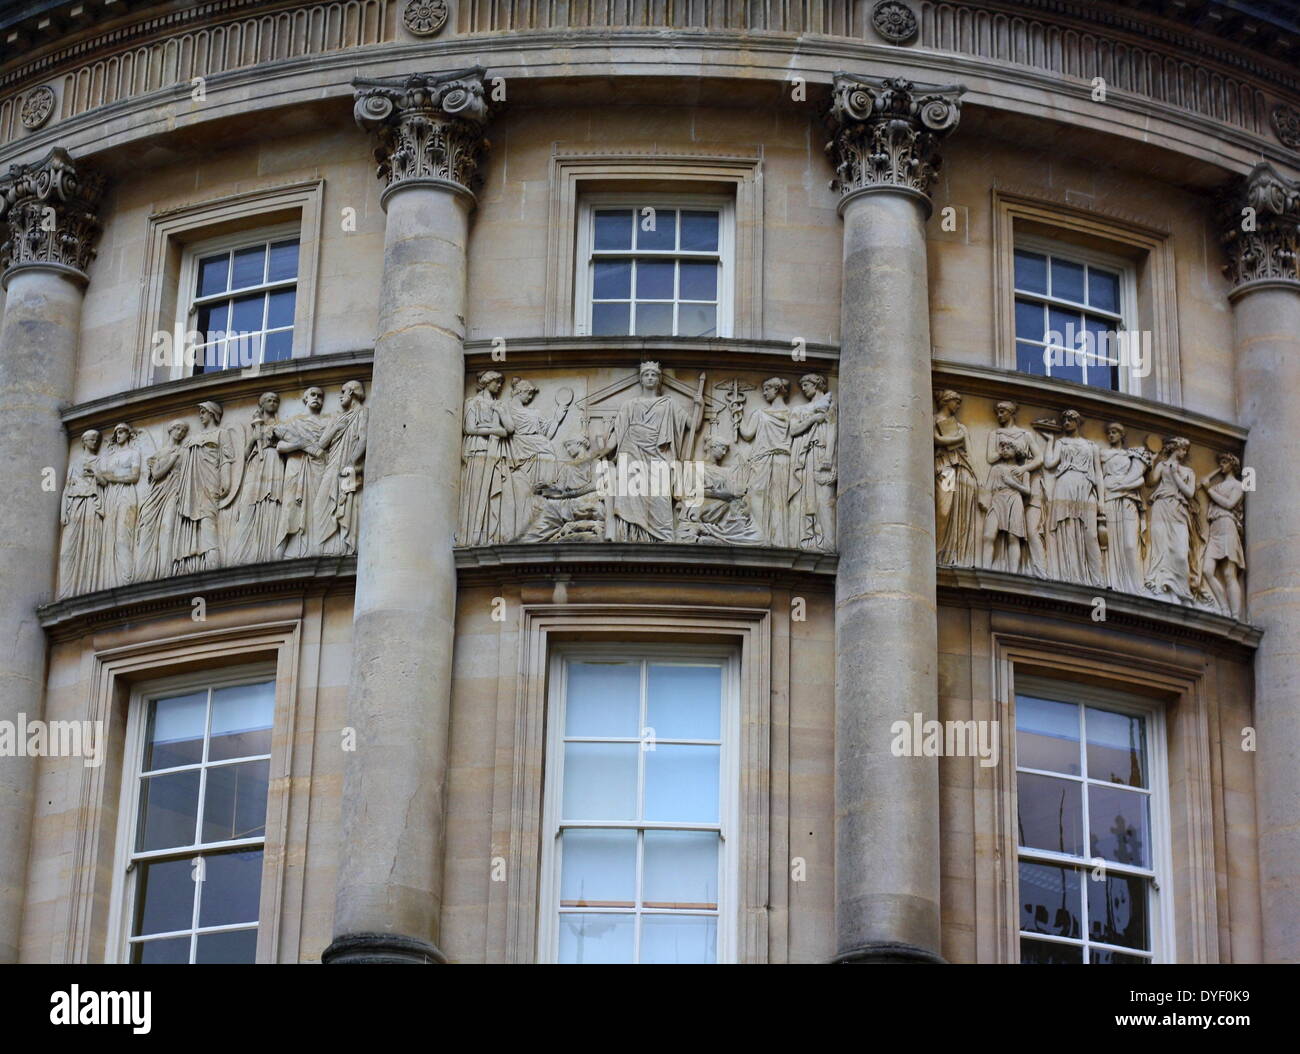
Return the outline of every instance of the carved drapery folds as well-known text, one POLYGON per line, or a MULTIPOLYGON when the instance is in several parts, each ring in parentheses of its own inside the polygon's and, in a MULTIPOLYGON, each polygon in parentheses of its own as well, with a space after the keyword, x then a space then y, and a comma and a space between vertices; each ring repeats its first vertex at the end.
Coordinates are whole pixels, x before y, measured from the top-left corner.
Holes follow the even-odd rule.
POLYGON ((1235 286, 1262 280, 1300 281, 1300 184, 1285 178, 1266 162, 1261 162, 1228 198, 1225 207, 1225 226, 1223 241, 1228 258, 1224 271, 1235 286))
POLYGON ((11 165, 8 174, 0 179, 0 221, 4 226, 4 242, 0 246, 0 272, 27 265, 45 265, 70 270, 83 279, 95 252, 95 244, 101 230, 96 212, 103 190, 103 178, 72 158, 65 149, 55 147, 40 163, 11 165))
POLYGON ((837 73, 834 78, 832 106, 827 121, 834 138, 825 146, 835 165, 836 176, 831 185, 843 195, 865 190, 889 188, 907 190, 927 197, 940 165, 938 148, 943 138, 958 124, 963 87, 919 85, 901 78, 876 79, 837 73))
POLYGON ((283 414, 278 392, 266 392, 234 422, 217 401, 200 402, 194 415, 139 429, 122 422, 107 433, 87 429, 74 445, 61 498, 59 598, 234 565, 313 556, 343 556, 356 554, 367 419, 364 384, 349 380, 339 390, 337 413, 324 413, 325 389, 312 385, 301 393, 300 412, 283 414))
POLYGON ((1199 475, 1187 462, 1193 445, 1184 437, 1147 434, 1142 445, 1129 445, 1128 428, 1116 420, 1104 424, 1104 442, 1084 437, 1084 418, 1074 408, 1021 425, 1017 403, 1004 399, 993 406, 995 422, 978 443, 960 417, 963 397, 953 390, 936 393, 935 444, 937 556, 939 565, 980 567, 1150 597, 1244 619, 1244 488, 1239 457, 1231 452, 1199 452, 1206 471, 1199 475), (974 459, 977 445, 983 455, 984 479, 980 482, 974 459))
POLYGON ((354 116, 361 128, 377 135, 378 176, 391 188, 408 180, 446 180, 470 190, 476 182, 478 166, 488 144, 483 133, 490 113, 481 67, 441 75, 419 74, 392 78, 355 80, 354 116))
POLYGON ((608 383, 586 377, 589 395, 577 401, 569 384, 551 385, 546 399, 533 381, 488 370, 479 373, 464 408, 459 545, 476 546, 513 542, 614 542, 755 545, 828 553, 835 548, 836 402, 825 374, 747 379, 731 376, 713 382, 704 372, 687 382, 666 376, 658 363, 645 362, 632 374, 621 371, 608 383))

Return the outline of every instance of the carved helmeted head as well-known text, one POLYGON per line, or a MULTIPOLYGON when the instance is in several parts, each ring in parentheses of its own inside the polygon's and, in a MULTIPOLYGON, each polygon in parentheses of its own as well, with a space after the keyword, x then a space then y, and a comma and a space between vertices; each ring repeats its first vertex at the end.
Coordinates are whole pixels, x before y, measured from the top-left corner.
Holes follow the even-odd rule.
POLYGON ((198 414, 201 426, 206 429, 220 423, 223 416, 223 409, 220 404, 213 401, 205 401, 198 404, 198 414))
POLYGON ((135 431, 127 423, 119 423, 113 427, 111 434, 111 439, 114 445, 121 447, 128 445, 135 435, 135 431))

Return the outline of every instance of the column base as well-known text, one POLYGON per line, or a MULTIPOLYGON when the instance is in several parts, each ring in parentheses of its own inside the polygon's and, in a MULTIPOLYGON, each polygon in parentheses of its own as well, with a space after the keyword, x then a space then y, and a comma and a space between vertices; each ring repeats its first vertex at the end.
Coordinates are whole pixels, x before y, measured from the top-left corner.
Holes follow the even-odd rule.
POLYGON ((431 943, 421 939, 395 934, 373 933, 360 933, 336 937, 322 954, 322 964, 446 964, 446 957, 431 943))
POLYGON ((874 942, 839 954, 830 961, 834 964, 946 964, 946 960, 928 950, 902 942, 874 942))

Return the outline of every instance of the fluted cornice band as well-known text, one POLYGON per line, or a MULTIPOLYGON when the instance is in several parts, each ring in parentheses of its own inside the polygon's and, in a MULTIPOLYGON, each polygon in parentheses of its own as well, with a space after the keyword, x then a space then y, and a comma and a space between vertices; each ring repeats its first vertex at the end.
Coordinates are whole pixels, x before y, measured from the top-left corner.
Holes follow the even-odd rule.
POLYGON ((79 280, 87 281, 87 272, 101 228, 97 213, 104 186, 104 178, 81 162, 75 162, 67 150, 56 146, 38 163, 11 165, 8 174, 0 178, 0 218, 4 239, 0 247, 0 267, 5 285, 14 271, 27 267, 41 267, 62 271, 79 280))

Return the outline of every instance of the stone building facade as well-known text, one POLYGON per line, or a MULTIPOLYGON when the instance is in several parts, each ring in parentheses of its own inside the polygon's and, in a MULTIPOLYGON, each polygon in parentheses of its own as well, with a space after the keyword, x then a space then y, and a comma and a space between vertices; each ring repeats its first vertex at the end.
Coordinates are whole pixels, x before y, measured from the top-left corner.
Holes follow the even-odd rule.
POLYGON ((1300 488, 1289 476, 1300 428, 1300 25, 1289 3, 906 0, 486 3, 481 0, 34 0, 0 13, 0 214, 4 295, 0 340, 0 755, 0 960, 34 962, 1300 962, 1300 488))

